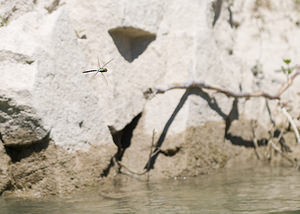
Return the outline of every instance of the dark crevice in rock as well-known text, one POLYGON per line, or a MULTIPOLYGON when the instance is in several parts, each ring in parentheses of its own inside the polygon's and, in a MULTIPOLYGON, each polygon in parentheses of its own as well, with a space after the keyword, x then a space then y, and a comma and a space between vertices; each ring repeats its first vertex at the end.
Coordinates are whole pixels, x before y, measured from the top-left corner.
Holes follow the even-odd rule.
POLYGON ((46 136, 43 138, 28 145, 9 145, 9 146, 4 144, 4 147, 11 160, 13 163, 21 161, 22 159, 30 156, 34 153, 38 153, 47 148, 49 144, 50 140, 50 132, 48 132, 46 136))
POLYGON ((230 5, 228 8, 229 16, 228 24, 229 23, 232 29, 234 27, 233 20, 233 15, 230 5))
POLYGON ((213 2, 212 5, 214 12, 215 13, 212 25, 214 26, 219 18, 221 13, 222 6, 223 0, 217 0, 213 2))
POLYGON ((49 12, 47 13, 51 13, 55 11, 59 7, 60 1, 61 0, 55 0, 51 3, 52 4, 47 7, 44 8, 49 12))
POLYGON ((156 39, 156 35, 147 31, 138 28, 130 27, 118 27, 116 28, 110 29, 108 32, 112 38, 117 48, 120 53, 124 58, 126 61, 131 62, 144 52, 150 43, 156 39))
POLYGON ((231 125, 234 120, 238 120, 239 118, 238 104, 238 100, 236 97, 233 102, 232 107, 230 112, 225 120, 225 133, 224 137, 227 138, 228 132, 231 125))
POLYGON ((140 118, 141 118, 142 114, 143 113, 139 113, 138 115, 134 117, 130 123, 126 125, 123 129, 119 130, 117 130, 112 126, 108 126, 114 142, 118 149, 116 153, 111 159, 106 169, 105 168, 101 174, 101 177, 106 177, 109 173, 110 169, 114 166, 114 160, 119 161, 121 161, 126 149, 130 147, 131 141, 133 134, 133 132, 137 125, 140 118))
POLYGON ((5 144, 5 140, 4 142, 3 137, 0 131, 0 141, 4 144, 5 144))
POLYGON ((13 187, 13 186, 10 180, 9 180, 2 186, 0 186, 0 196, 6 191, 8 191, 14 188, 13 187))

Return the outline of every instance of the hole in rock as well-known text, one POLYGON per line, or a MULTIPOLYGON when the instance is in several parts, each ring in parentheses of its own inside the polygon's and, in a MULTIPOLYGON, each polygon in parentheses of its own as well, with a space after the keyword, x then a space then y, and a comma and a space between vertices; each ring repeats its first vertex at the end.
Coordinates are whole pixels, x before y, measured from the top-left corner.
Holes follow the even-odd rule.
POLYGON ((130 27, 118 27, 116 28, 110 29, 108 32, 112 38, 117 48, 120 53, 124 58, 126 61, 131 62, 144 52, 150 43, 156 39, 156 35, 147 31, 138 28, 130 27))
POLYGON ((22 159, 30 156, 34 153, 38 153, 47 148, 49 144, 50 140, 50 131, 47 135, 40 140, 33 142, 29 145, 7 146, 5 146, 6 153, 10 156, 11 160, 13 163, 21 161, 22 159))
POLYGON ((100 175, 105 178, 108 174, 110 170, 110 168, 114 166, 114 159, 118 160, 116 161, 121 161, 125 151, 130 145, 133 134, 133 132, 137 125, 140 118, 141 118, 142 114, 143 113, 140 113, 132 119, 130 123, 127 124, 124 128, 120 130, 116 130, 113 126, 108 126, 114 142, 118 148, 117 152, 112 158, 107 168, 103 170, 102 174, 100 175))

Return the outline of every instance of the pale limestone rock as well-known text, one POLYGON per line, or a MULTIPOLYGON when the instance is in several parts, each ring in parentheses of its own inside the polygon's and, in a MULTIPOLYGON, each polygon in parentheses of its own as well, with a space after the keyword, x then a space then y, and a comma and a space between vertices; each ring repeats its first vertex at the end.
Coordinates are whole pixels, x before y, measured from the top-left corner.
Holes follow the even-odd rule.
MULTIPOLYGON (((19 116, 35 118, 38 122, 25 131, 33 139, 40 139, 49 131, 54 143, 72 151, 89 151, 93 146, 103 148, 106 162, 116 151, 112 149, 113 142, 108 125, 120 132, 137 114, 144 112, 133 134, 131 145, 126 151, 123 160, 131 168, 142 169, 146 165, 153 128, 157 130, 156 141, 160 136, 164 141, 162 150, 181 148, 176 156, 176 160, 185 162, 174 174, 171 169, 177 165, 168 157, 162 157, 157 172, 166 175, 174 175, 186 172, 196 166, 203 167, 204 162, 192 159, 199 155, 192 147, 198 148, 198 139, 194 139, 189 148, 189 142, 198 130, 207 134, 205 130, 215 131, 208 140, 203 139, 199 141, 204 148, 201 154, 207 155, 208 166, 222 167, 232 154, 224 151, 226 157, 215 160, 214 155, 220 154, 219 148, 211 157, 209 151, 214 151, 223 140, 225 129, 225 121, 232 109, 233 99, 206 91, 191 91, 186 93, 182 90, 171 91, 148 100, 143 94, 149 87, 164 86, 170 83, 191 80, 202 80, 208 83, 236 91, 273 90, 285 81, 285 77, 273 71, 282 65, 282 58, 291 58, 294 63, 299 59, 298 41, 299 27, 294 27, 299 18, 294 3, 281 0, 283 11, 280 3, 264 0, 262 5, 255 5, 258 1, 219 1, 220 9, 218 16, 213 13, 213 1, 208 0, 183 2, 179 0, 171 1, 152 0, 116 1, 107 0, 99 1, 81 1, 77 0, 63 1, 30 1, 1 1, 0 14, 8 18, 8 23, 0 28, 0 66, 1 74, 0 97, 12 99, 15 107, 25 106, 28 111, 23 111, 19 116), (97 57, 102 65, 112 59, 114 60, 106 66, 108 72, 104 74, 109 82, 107 86, 99 73, 94 79, 92 74, 82 74, 82 71, 97 68, 97 57), (256 65, 262 67, 258 75, 253 75, 251 69, 256 65), (206 146, 211 142, 213 147, 206 146), (230 18, 229 5, 232 13, 230 18)), ((239 113, 247 119, 256 119, 267 131, 270 123, 264 99, 254 99, 249 101, 240 101, 238 105, 239 113)), ((299 95, 299 78, 284 96, 284 99, 293 101, 293 116, 299 117, 299 95)), ((4 141, 16 129, 2 123, 0 126, 4 141)), ((22 136, 14 144, 22 144, 22 136)), ((226 145, 226 151, 235 149, 226 145)), ((275 104, 271 102, 272 110, 276 109, 275 104)), ((193 174, 200 174, 201 169, 193 174)))

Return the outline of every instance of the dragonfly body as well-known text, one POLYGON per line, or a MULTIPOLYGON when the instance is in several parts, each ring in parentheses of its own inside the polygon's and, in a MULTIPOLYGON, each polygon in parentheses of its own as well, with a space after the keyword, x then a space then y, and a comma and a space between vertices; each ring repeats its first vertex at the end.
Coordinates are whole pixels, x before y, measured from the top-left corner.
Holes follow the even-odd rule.
POLYGON ((98 72, 96 73, 100 72, 101 73, 109 71, 106 69, 108 68, 98 68, 100 69, 96 69, 84 71, 82 73, 98 72))
POLYGON ((102 66, 100 66, 99 59, 98 57, 98 69, 87 70, 82 72, 83 73, 97 72, 96 73, 94 76, 98 74, 99 73, 101 73, 107 85, 108 85, 107 81, 103 73, 108 71, 108 69, 104 67, 108 64, 108 63, 112 61, 113 59, 110 60, 102 66))

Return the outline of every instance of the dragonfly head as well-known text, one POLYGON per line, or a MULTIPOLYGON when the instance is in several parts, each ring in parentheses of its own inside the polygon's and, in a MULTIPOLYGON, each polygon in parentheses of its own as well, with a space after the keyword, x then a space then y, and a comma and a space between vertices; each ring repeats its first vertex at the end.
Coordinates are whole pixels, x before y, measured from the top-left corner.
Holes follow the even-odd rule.
POLYGON ((99 67, 98 72, 107 72, 107 68, 100 68, 99 67))

